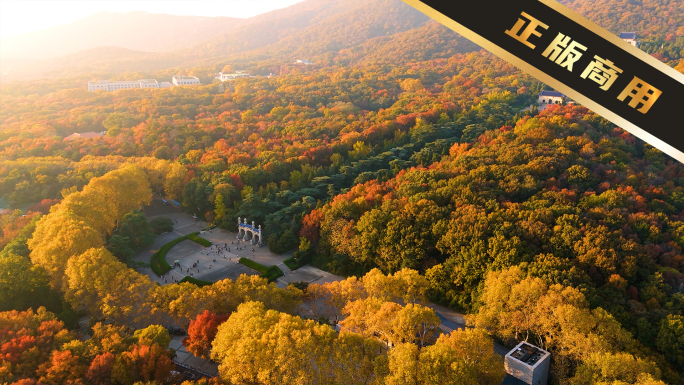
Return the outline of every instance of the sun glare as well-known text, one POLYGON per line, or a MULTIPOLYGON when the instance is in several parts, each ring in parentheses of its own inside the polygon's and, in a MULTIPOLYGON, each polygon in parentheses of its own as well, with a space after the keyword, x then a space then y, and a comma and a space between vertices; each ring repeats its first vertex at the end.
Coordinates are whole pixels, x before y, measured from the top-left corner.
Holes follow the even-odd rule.
POLYGON ((0 0, 0 38, 4 38, 69 23, 101 11, 120 12, 142 11, 152 13, 163 13, 177 15, 188 15, 214 17, 221 16, 244 18, 250 17, 294 4, 303 0, 208 0, 188 1, 182 0, 172 1, 84 1, 0 0))

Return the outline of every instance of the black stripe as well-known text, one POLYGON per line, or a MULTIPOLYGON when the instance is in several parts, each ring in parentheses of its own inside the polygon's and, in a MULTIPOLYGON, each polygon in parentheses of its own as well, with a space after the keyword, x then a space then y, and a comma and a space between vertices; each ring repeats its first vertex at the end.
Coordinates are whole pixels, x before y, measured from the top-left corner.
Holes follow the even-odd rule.
MULTIPOLYGON (((684 125, 682 115, 684 108, 684 85, 661 71, 537 0, 486 0, 464 1, 422 0, 422 2, 493 43, 506 51, 566 85, 633 124, 667 143, 680 151, 684 152, 684 125), (576 62, 572 72, 541 55, 552 42, 559 32, 587 47, 581 58, 576 62), (635 76, 660 90, 662 94, 645 115, 629 105, 630 98, 619 102, 618 95, 628 86, 635 76), (594 54, 611 61, 623 71, 611 87, 606 91, 600 89, 600 85, 589 79, 583 79, 579 76, 594 58, 594 54), (532 36, 528 40, 536 46, 533 50, 504 32, 510 30, 521 16, 523 11, 547 25, 549 29, 537 28, 542 33, 540 37, 532 36)), ((624 31, 636 33, 639 38, 639 31, 624 31)))

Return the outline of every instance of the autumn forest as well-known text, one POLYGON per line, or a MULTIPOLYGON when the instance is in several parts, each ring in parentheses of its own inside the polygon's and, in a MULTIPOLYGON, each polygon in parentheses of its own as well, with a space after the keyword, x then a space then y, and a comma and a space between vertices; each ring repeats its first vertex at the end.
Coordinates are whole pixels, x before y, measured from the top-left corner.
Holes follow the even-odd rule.
MULTIPOLYGON (((496 346, 509 350, 523 340, 551 352, 550 385, 684 384, 684 165, 582 106, 570 103, 537 109, 537 94, 548 87, 396 0, 308 0, 239 25, 180 56, 167 52, 109 62, 83 60, 77 69, 55 59, 50 79, 4 79, 0 88, 0 202, 5 209, 0 216, 0 384, 42 385, 179 384, 501 384, 507 374, 496 346), (238 216, 263 225, 267 250, 279 255, 296 250, 292 260, 345 278, 337 282, 290 285, 280 289, 269 277, 245 276, 204 285, 188 282, 160 286, 139 270, 151 266, 130 258, 164 232, 162 222, 148 223, 140 209, 155 197, 178 201, 184 211, 219 228, 236 232, 238 216), (186 382, 176 373, 166 327, 171 324, 187 329, 186 350, 218 364, 219 376, 186 382), (162 78, 179 74, 199 77, 202 86, 87 92, 88 80, 162 78), (431 303, 465 314, 466 327, 446 335, 437 333, 440 322, 431 303), (239 70, 259 75, 223 83, 212 78, 215 72, 239 70), (92 316, 88 340, 76 333, 79 317, 92 316), (93 131, 106 133, 94 139, 63 140, 68 135, 93 131), (314 319, 299 316, 301 305, 313 309, 314 319), (292 64, 305 57, 315 65, 292 64)), ((684 73, 684 8, 678 0, 560 1, 613 32, 638 31, 644 51, 684 73)))

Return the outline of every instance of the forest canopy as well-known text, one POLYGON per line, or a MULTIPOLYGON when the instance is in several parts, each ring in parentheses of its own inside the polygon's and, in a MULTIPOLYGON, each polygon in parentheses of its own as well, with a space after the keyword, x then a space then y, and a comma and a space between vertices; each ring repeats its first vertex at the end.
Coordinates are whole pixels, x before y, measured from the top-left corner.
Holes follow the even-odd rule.
MULTIPOLYGON (((551 384, 680 384, 684 375, 684 170, 681 164, 570 99, 539 112, 536 95, 548 87, 395 1, 353 1, 302 3, 284 19, 259 21, 263 29, 252 36, 244 25, 201 47, 203 55, 186 67, 109 73, 74 70, 68 76, 0 86, 0 204, 11 208, 0 215, 0 382, 31 384, 124 384, 175 381, 166 324, 187 328, 186 350, 218 362, 220 376, 211 383, 430 384, 435 383, 500 384, 506 372, 494 348, 510 349, 523 339, 552 353, 551 384), (238 216, 262 225, 268 249, 275 254, 294 252, 289 264, 310 265, 343 277, 339 281, 283 286, 254 275, 200 286, 188 282, 159 285, 146 276, 145 263, 130 258, 175 225, 169 218, 149 221, 141 210, 155 196, 178 201, 182 209, 208 224, 233 232, 238 216), (202 86, 87 93, 83 85, 96 74, 118 79, 184 74, 201 76, 202 86), (440 336, 435 303, 465 314, 467 328, 440 336), (222 83, 212 80, 216 71, 243 69, 259 76, 222 83), (74 331, 82 314, 92 317, 87 341, 78 340, 74 331), (94 131, 104 135, 90 139, 64 140, 70 134, 94 131), (371 11, 387 7, 380 24, 371 11), (292 64, 305 57, 312 65, 292 64)), ((614 32, 638 30, 644 51, 684 72, 681 1, 669 0, 644 2, 565 0, 568 5, 614 32)))

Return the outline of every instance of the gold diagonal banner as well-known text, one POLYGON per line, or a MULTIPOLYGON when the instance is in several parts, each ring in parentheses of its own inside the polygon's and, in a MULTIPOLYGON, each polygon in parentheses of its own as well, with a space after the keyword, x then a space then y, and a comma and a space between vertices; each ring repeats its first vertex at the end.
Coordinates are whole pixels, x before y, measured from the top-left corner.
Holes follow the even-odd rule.
POLYGON ((681 112, 684 105, 684 75, 554 0, 481 0, 464 2, 440 0, 403 0, 404 2, 545 83, 681 162, 684 163, 684 119, 681 112))

